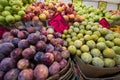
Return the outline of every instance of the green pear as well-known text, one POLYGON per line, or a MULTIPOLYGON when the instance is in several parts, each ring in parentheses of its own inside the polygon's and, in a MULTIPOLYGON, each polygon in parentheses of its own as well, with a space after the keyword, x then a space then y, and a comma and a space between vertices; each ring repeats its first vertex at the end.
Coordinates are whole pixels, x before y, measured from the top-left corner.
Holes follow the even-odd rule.
POLYGON ((7 15, 5 19, 7 23, 11 22, 15 22, 15 17, 11 16, 13 15, 8 15, 8 17, 7 15))
POLYGON ((14 15, 16 21, 20 21, 21 20, 21 16, 19 15, 14 15))
POLYGON ((9 6, 7 6, 3 9, 6 11, 12 12, 11 11, 12 8, 9 6))
POLYGON ((3 11, 3 7, 4 6, 0 5, 0 12, 3 11))
POLYGON ((3 11, 2 14, 2 16, 7 17, 5 16, 12 14, 8 11, 3 11))
POLYGON ((13 11, 17 12, 21 9, 20 6, 16 5, 13 5, 12 8, 13 11))
POLYGON ((0 16, 0 22, 4 22, 5 21, 5 17, 4 16, 0 16))
POLYGON ((9 0, 9 5, 13 6, 16 2, 15 0, 9 0))
POLYGON ((25 13, 25 11, 22 11, 22 10, 18 12, 18 15, 23 16, 25 13))
POLYGON ((0 0, 0 5, 5 6, 9 5, 8 4, 8 1, 6 0, 0 0))

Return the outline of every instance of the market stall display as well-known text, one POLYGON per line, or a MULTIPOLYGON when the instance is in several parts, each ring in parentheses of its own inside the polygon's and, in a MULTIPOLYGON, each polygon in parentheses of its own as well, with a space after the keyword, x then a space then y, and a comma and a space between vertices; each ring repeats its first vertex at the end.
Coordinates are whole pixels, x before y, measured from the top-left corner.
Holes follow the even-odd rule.
POLYGON ((1 37, 0 42, 0 80, 58 80, 67 80, 92 79, 90 80, 97 79, 120 79, 119 74, 120 76, 120 31, 119 24, 115 24, 120 21, 120 10, 113 10, 107 11, 102 7, 97 9, 92 6, 87 6, 82 4, 81 0, 77 1, 73 0, 74 3, 70 2, 66 3, 60 1, 40 2, 33 3, 35 0, 15 0, 17 1, 11 0, 0 0, 0 25, 2 25, 0 28, 1 37), (10 28, 6 31, 3 27, 10 28))
POLYGON ((0 25, 5 25, 5 24, 14 22, 19 21, 21 20, 21 16, 25 14, 25 11, 24 11, 26 8, 27 7, 33 3, 34 2, 36 1, 34 0, 0 0, 0 25))

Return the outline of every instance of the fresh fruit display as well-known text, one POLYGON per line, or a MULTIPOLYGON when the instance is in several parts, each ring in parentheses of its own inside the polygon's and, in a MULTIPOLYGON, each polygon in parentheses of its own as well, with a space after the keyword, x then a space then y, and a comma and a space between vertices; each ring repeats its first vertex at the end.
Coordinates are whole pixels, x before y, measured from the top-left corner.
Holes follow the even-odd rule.
POLYGON ((11 23, 16 21, 20 21, 21 19, 21 15, 22 17, 25 13, 25 10, 27 6, 28 6, 34 2, 36 1, 34 0, 0 0, 0 25, 4 25, 6 23, 11 23))
POLYGON ((120 15, 120 10, 110 10, 109 12, 113 15, 120 15))
POLYGON ((120 20, 120 16, 118 15, 112 15, 111 13, 104 9, 98 9, 97 7, 97 9, 92 6, 86 7, 87 6, 83 4, 79 5, 78 4, 74 6, 76 7, 74 8, 77 12, 79 15, 87 17, 86 18, 84 22, 86 23, 91 22, 97 22, 104 17, 105 19, 106 17, 106 19, 110 24, 117 20, 120 20))
POLYGON ((9 32, 7 32, 1 37, 3 37, 0 41, 0 78, 1 80, 5 79, 3 80, 45 80, 51 76, 55 75, 57 73, 63 69, 68 64, 68 60, 70 56, 70 55, 69 51, 63 48, 64 40, 61 38, 62 34, 55 32, 57 33, 52 33, 54 32, 53 28, 49 27, 48 28, 44 27, 40 28, 36 27, 32 27, 32 26, 25 28, 25 26, 20 26, 19 28, 13 29, 9 32), (31 30, 32 28, 33 30, 33 31, 31 30), (4 76, 3 74, 4 72, 4 76))
POLYGON ((86 63, 93 65, 97 67, 113 67, 118 65, 119 64, 119 60, 120 52, 119 54, 120 46, 120 34, 112 31, 108 29, 104 28, 101 27, 98 23, 94 23, 84 24, 84 22, 81 23, 75 22, 74 21, 73 26, 69 26, 71 27, 67 30, 64 30, 63 35, 62 33, 62 38, 65 39, 64 46, 67 46, 68 47, 68 51, 69 51, 71 55, 78 55, 81 59, 82 60, 86 63))
POLYGON ((110 30, 112 30, 112 31, 120 33, 120 26, 113 26, 115 27, 111 27, 110 30))
POLYGON ((37 19, 41 19, 39 20, 44 21, 50 19, 57 14, 60 13, 62 14, 64 19, 70 24, 75 21, 78 21, 79 22, 85 19, 83 16, 78 15, 76 11, 75 12, 74 7, 72 3, 71 2, 67 4, 66 4, 62 2, 53 2, 45 3, 47 2, 41 3, 43 2, 39 2, 37 3, 33 3, 31 6, 27 7, 26 11, 25 9, 26 14, 24 16, 23 14, 22 20, 25 21, 29 21, 37 19))

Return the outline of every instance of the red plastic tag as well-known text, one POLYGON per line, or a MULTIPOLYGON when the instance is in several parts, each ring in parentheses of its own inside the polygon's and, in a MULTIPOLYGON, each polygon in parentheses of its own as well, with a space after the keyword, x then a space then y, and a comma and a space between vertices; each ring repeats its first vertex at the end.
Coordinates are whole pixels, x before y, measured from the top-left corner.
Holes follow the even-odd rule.
POLYGON ((110 25, 108 21, 104 18, 102 18, 99 22, 99 24, 101 24, 103 28, 110 28, 110 25))
POLYGON ((9 30, 4 28, 0 26, 0 39, 1 39, 3 34, 6 32, 10 31, 9 30))
POLYGON ((54 29, 56 32, 63 33, 64 30, 69 28, 68 24, 63 17, 61 13, 59 13, 55 16, 50 20, 49 19, 49 23, 48 21, 49 25, 51 25, 54 29))

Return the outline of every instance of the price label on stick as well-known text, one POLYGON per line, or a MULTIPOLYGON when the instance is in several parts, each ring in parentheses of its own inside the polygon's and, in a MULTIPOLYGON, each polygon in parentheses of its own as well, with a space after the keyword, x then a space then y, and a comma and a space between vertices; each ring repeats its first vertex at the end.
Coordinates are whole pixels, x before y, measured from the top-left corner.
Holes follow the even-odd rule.
POLYGON ((52 18, 52 19, 48 21, 49 25, 53 26, 53 27, 56 32, 63 33, 64 30, 69 28, 68 24, 63 17, 61 13, 58 13, 57 15, 52 18))
POLYGON ((110 28, 110 25, 108 21, 104 18, 102 18, 99 22, 99 24, 101 24, 103 28, 110 28))

